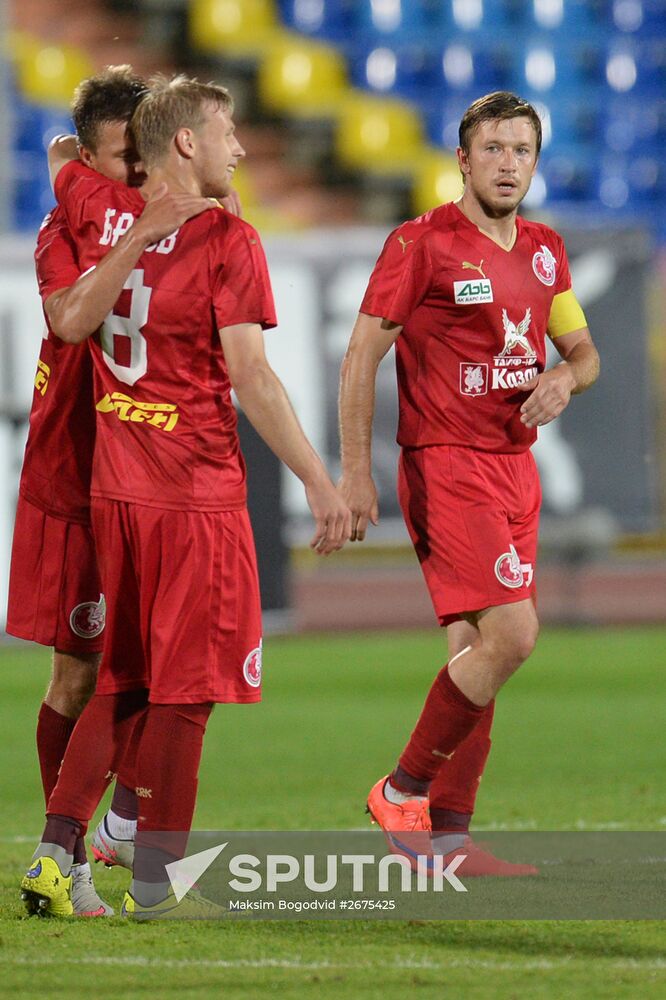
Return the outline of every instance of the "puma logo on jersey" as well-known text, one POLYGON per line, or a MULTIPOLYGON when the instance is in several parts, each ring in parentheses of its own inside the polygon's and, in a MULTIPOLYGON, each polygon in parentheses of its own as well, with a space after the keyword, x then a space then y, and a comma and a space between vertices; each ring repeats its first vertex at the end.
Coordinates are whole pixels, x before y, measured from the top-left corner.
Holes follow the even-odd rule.
POLYGON ((397 238, 402 248, 403 255, 408 245, 415 241, 411 240, 405 240, 400 234, 397 238))
POLYGON ((485 274, 483 270, 483 258, 478 266, 470 262, 466 261, 462 261, 462 269, 469 269, 473 270, 478 271, 482 278, 486 278, 485 274))
POLYGON ((454 756, 455 750, 448 754, 441 752, 435 749, 431 749, 431 753, 436 756, 444 759, 449 760, 454 756))

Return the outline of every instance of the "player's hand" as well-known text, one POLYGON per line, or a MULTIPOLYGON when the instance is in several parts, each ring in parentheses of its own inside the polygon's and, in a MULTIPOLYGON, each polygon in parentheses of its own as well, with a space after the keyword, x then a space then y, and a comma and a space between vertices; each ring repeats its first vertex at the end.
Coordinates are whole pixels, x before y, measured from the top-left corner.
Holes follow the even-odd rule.
POLYGON ((564 362, 531 379, 521 388, 531 394, 521 406, 521 423, 530 428, 544 425, 555 419, 569 403, 572 391, 575 387, 575 379, 568 365, 564 362))
POLYGON ((133 227, 135 234, 139 234, 148 246, 170 235, 188 220, 204 211, 215 207, 215 203, 206 198, 185 192, 169 192, 166 184, 162 183, 151 195, 141 215, 133 227))
POLYGON ((238 217, 242 217, 242 206, 238 192, 233 188, 226 197, 219 199, 219 200, 223 207, 232 214, 238 217))
POLYGON ((307 501, 314 518, 316 527, 310 546, 319 555, 327 555, 342 548, 345 542, 349 540, 351 532, 351 512, 331 481, 326 477, 314 484, 306 484, 305 488, 307 501))
POLYGON ((364 541, 369 520, 373 525, 377 525, 379 517, 377 491, 372 477, 368 474, 357 473, 352 475, 344 473, 337 486, 343 498, 351 510, 351 541, 364 541))

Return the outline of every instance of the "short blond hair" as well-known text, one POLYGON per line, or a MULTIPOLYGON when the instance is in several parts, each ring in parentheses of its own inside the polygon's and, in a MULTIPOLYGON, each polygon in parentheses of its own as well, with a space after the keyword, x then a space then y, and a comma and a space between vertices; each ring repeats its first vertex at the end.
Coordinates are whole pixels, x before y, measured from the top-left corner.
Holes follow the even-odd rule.
POLYGON ((205 84, 181 74, 170 79, 161 75, 153 77, 148 81, 148 91, 133 115, 130 128, 140 159, 147 169, 160 163, 168 154, 172 139, 181 128, 197 129, 203 125, 206 119, 206 110, 211 107, 229 112, 233 111, 233 100, 226 87, 213 83, 205 84))

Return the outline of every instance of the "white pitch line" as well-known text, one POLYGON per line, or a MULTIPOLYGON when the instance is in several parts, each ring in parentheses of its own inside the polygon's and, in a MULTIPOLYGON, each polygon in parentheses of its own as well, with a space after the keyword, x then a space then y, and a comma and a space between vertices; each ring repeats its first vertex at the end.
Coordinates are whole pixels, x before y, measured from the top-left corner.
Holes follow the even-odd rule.
MULTIPOLYGON (((357 963, 309 962, 291 959, 224 960, 196 959, 160 959, 141 956, 111 956, 89 955, 66 958, 66 965, 96 966, 186 969, 190 968, 231 969, 282 969, 296 971, 317 971, 370 970, 379 968, 377 963, 361 962, 357 963)), ((584 956, 580 958, 535 959, 504 961, 489 959, 451 959, 444 962, 432 962, 428 960, 397 959, 381 965, 383 970, 402 970, 445 971, 453 968, 476 969, 487 971, 552 971, 574 966, 578 963, 586 963, 590 960, 584 956)), ((599 966, 614 971, 666 971, 666 959, 614 959, 601 957, 596 960, 599 966)), ((0 959, 0 963, 8 965, 62 965, 62 958, 39 955, 11 955, 0 959)))

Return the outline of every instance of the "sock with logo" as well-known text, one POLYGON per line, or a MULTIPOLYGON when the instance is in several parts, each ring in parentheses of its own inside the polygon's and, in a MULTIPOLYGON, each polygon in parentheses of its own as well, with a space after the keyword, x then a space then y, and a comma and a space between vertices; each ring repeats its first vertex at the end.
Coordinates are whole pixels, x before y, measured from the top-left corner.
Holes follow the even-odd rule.
POLYGON ((449 760, 443 760, 429 787, 430 813, 433 831, 467 833, 474 809, 479 786, 491 748, 490 734, 494 713, 495 703, 493 699, 486 707, 476 726, 462 742, 449 760))
POLYGON ((427 788, 437 773, 443 760, 453 753, 483 717, 486 707, 476 705, 464 695, 450 677, 447 664, 438 674, 431 688, 416 726, 399 760, 399 768, 402 773, 402 787, 399 778, 391 777, 391 783, 401 790, 409 791, 404 786, 406 776, 419 783, 420 788, 427 788))
POLYGON ((178 705, 150 704, 148 710, 137 756, 137 794, 139 811, 132 885, 130 891, 134 899, 143 906, 150 906, 165 898, 169 884, 165 877, 165 865, 184 856, 195 807, 199 767, 206 725, 213 707, 211 703, 178 705))
POLYGON ((90 819, 115 772, 134 727, 146 708, 147 690, 141 689, 112 695, 94 695, 86 706, 70 739, 56 785, 50 797, 47 809, 48 814, 75 818, 85 824, 90 819))

